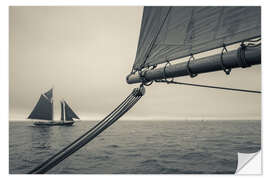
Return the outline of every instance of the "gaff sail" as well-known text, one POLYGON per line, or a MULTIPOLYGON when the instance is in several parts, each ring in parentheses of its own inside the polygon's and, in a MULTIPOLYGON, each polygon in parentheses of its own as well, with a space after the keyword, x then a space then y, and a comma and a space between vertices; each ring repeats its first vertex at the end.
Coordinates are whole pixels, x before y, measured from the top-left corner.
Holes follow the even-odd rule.
POLYGON ((74 117, 74 119, 79 119, 79 118, 76 114, 67 103, 68 102, 64 101, 65 116, 65 120, 68 121, 72 121, 74 117))
POLYGON ((221 47, 225 45, 228 45, 252 38, 255 38, 261 36, 261 8, 257 6, 247 7, 219 7, 182 7, 145 7, 144 9, 138 46, 135 61, 133 66, 133 70, 137 71, 150 66, 159 64, 198 53, 221 47))
POLYGON ((53 120, 53 104, 46 96, 42 94, 39 99, 39 100, 31 113, 28 118, 29 119, 34 119, 49 120, 53 120))

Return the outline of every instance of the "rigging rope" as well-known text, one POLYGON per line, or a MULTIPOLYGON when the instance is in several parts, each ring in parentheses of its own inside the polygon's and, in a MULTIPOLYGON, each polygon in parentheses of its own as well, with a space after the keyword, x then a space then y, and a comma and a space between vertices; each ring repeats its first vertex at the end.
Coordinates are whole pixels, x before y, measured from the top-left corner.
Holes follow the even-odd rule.
POLYGON ((223 47, 220 58, 220 64, 222 68, 226 75, 230 75, 231 69, 232 68, 226 68, 224 64, 223 59, 224 52, 228 53, 228 51, 225 44, 223 44, 223 47))
POLYGON ((260 37, 256 39, 252 39, 246 40, 241 42, 241 46, 244 45, 248 47, 256 47, 261 46, 261 37, 260 37))
POLYGON ((189 60, 187 62, 187 71, 191 78, 193 78, 197 76, 198 74, 192 72, 189 66, 191 59, 194 60, 196 59, 194 58, 193 54, 191 54, 189 60))
POLYGON ((77 139, 73 142, 61 150, 53 156, 35 168, 28 173, 31 174, 41 174, 45 173, 51 169, 66 158, 78 150, 92 140, 107 128, 113 124, 115 122, 123 115, 133 107, 144 94, 145 90, 144 88, 141 84, 140 88, 135 88, 129 96, 113 111, 101 121, 96 125, 77 139))
POLYGON ((155 80, 155 82, 162 83, 173 84, 186 85, 191 86, 202 87, 209 88, 218 89, 227 90, 238 91, 242 92, 255 93, 261 93, 261 91, 250 90, 244 89, 229 88, 225 87, 214 86, 206 85, 198 84, 186 83, 173 81, 159 80, 155 80))
POLYGON ((150 44, 150 48, 148 49, 145 57, 144 58, 144 59, 143 63, 139 66, 141 66, 139 70, 141 70, 144 66, 145 68, 145 64, 153 48, 158 36, 160 33, 163 27, 170 12, 172 8, 173 7, 169 7, 169 8, 164 19, 161 24, 161 25, 158 30, 157 33, 154 38, 151 42, 150 44))
MULTIPOLYGON (((163 77, 165 81, 169 81, 167 79, 166 70, 167 65, 171 65, 170 61, 167 61, 167 62, 163 69, 163 77)), ((173 77, 170 81, 173 81, 174 79, 173 77)))
MULTIPOLYGON (((161 83, 174 84, 184 85, 191 86, 209 88, 218 89, 227 90, 244 92, 251 93, 261 93, 261 91, 250 90, 246 89, 230 88, 226 87, 214 86, 198 84, 188 83, 181 82, 177 82, 172 79, 173 80, 168 81, 166 75, 166 67, 169 63, 170 64, 168 60, 167 63, 164 67, 163 72, 163 79, 159 80, 155 80, 155 82, 161 83)), ((237 52, 239 66, 243 68, 251 66, 246 62, 245 55, 245 51, 247 47, 256 47, 261 46, 261 38, 257 38, 259 39, 251 40, 247 40, 242 42, 237 52)), ((223 56, 224 52, 228 52, 225 44, 223 44, 223 48, 221 54, 220 63, 224 72, 227 74, 225 75, 229 75, 231 71, 231 68, 226 68, 223 61, 223 56)), ((187 63, 187 69, 188 73, 192 78, 196 76, 198 75, 193 73, 192 72, 189 67, 190 60, 193 59, 194 61, 194 58, 192 54, 191 55, 187 63)))

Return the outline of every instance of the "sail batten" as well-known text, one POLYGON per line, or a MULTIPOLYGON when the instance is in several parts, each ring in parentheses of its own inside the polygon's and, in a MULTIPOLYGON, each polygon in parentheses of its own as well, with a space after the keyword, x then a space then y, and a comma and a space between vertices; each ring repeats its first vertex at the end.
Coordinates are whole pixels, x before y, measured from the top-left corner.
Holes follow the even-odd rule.
POLYGON ((134 70, 140 70, 143 68, 159 64, 202 52, 218 48, 227 45, 233 44, 247 39, 259 37, 261 34, 261 11, 260 7, 253 6, 251 7, 227 7, 144 7, 140 36, 135 61, 133 67, 134 70))

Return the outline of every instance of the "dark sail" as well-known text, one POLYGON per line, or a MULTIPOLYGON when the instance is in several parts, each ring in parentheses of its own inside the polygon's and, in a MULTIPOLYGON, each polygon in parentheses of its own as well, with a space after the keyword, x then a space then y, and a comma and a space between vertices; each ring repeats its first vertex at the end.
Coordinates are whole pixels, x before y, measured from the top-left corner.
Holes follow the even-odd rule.
POLYGON ((48 91, 49 92, 44 93, 44 94, 51 102, 53 95, 53 88, 48 91))
POLYGON ((64 121, 64 106, 63 102, 60 102, 61 106, 61 120, 64 121))
POLYGON ((136 57, 133 67, 134 70, 140 70, 145 67, 162 63, 202 52, 228 45, 252 38, 259 37, 261 34, 261 8, 257 6, 243 7, 227 7, 210 7, 212 6, 204 7, 175 7, 145 7, 144 9, 139 40, 136 57))
POLYGON ((79 118, 71 108, 66 102, 67 101, 64 101, 65 105, 64 107, 65 109, 65 115, 66 119, 64 120, 68 121, 72 121, 73 117, 75 119, 79 119, 79 118))
POLYGON ((52 120, 53 118, 53 104, 43 95, 41 95, 39 100, 38 102, 29 116, 28 119, 37 119, 48 120, 52 120))

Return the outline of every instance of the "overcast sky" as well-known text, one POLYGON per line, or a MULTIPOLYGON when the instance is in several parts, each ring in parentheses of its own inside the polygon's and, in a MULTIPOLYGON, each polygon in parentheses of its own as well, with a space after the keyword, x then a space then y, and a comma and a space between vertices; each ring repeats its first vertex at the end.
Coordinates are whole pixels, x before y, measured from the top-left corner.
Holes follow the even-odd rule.
MULTIPOLYGON (((128 85, 125 80, 131 69, 135 58, 140 29, 143 7, 10 7, 10 72, 9 76, 10 82, 10 119, 25 119, 33 109, 41 94, 54 87, 55 115, 56 119, 60 117, 60 107, 59 100, 64 98, 82 119, 100 119, 113 110, 130 92, 136 85, 128 85)), ((160 120, 173 119, 194 119, 199 118, 210 119, 209 117, 217 119, 249 119, 260 118, 261 104, 261 95, 244 93, 175 85, 159 84, 154 84, 146 89, 146 94, 123 119, 156 119, 160 120)), ((223 86, 256 90, 261 90, 261 66, 254 66, 246 69, 233 69, 230 76, 226 76, 224 72, 217 72, 199 75, 195 78, 185 77, 174 79, 180 81, 223 86)))

